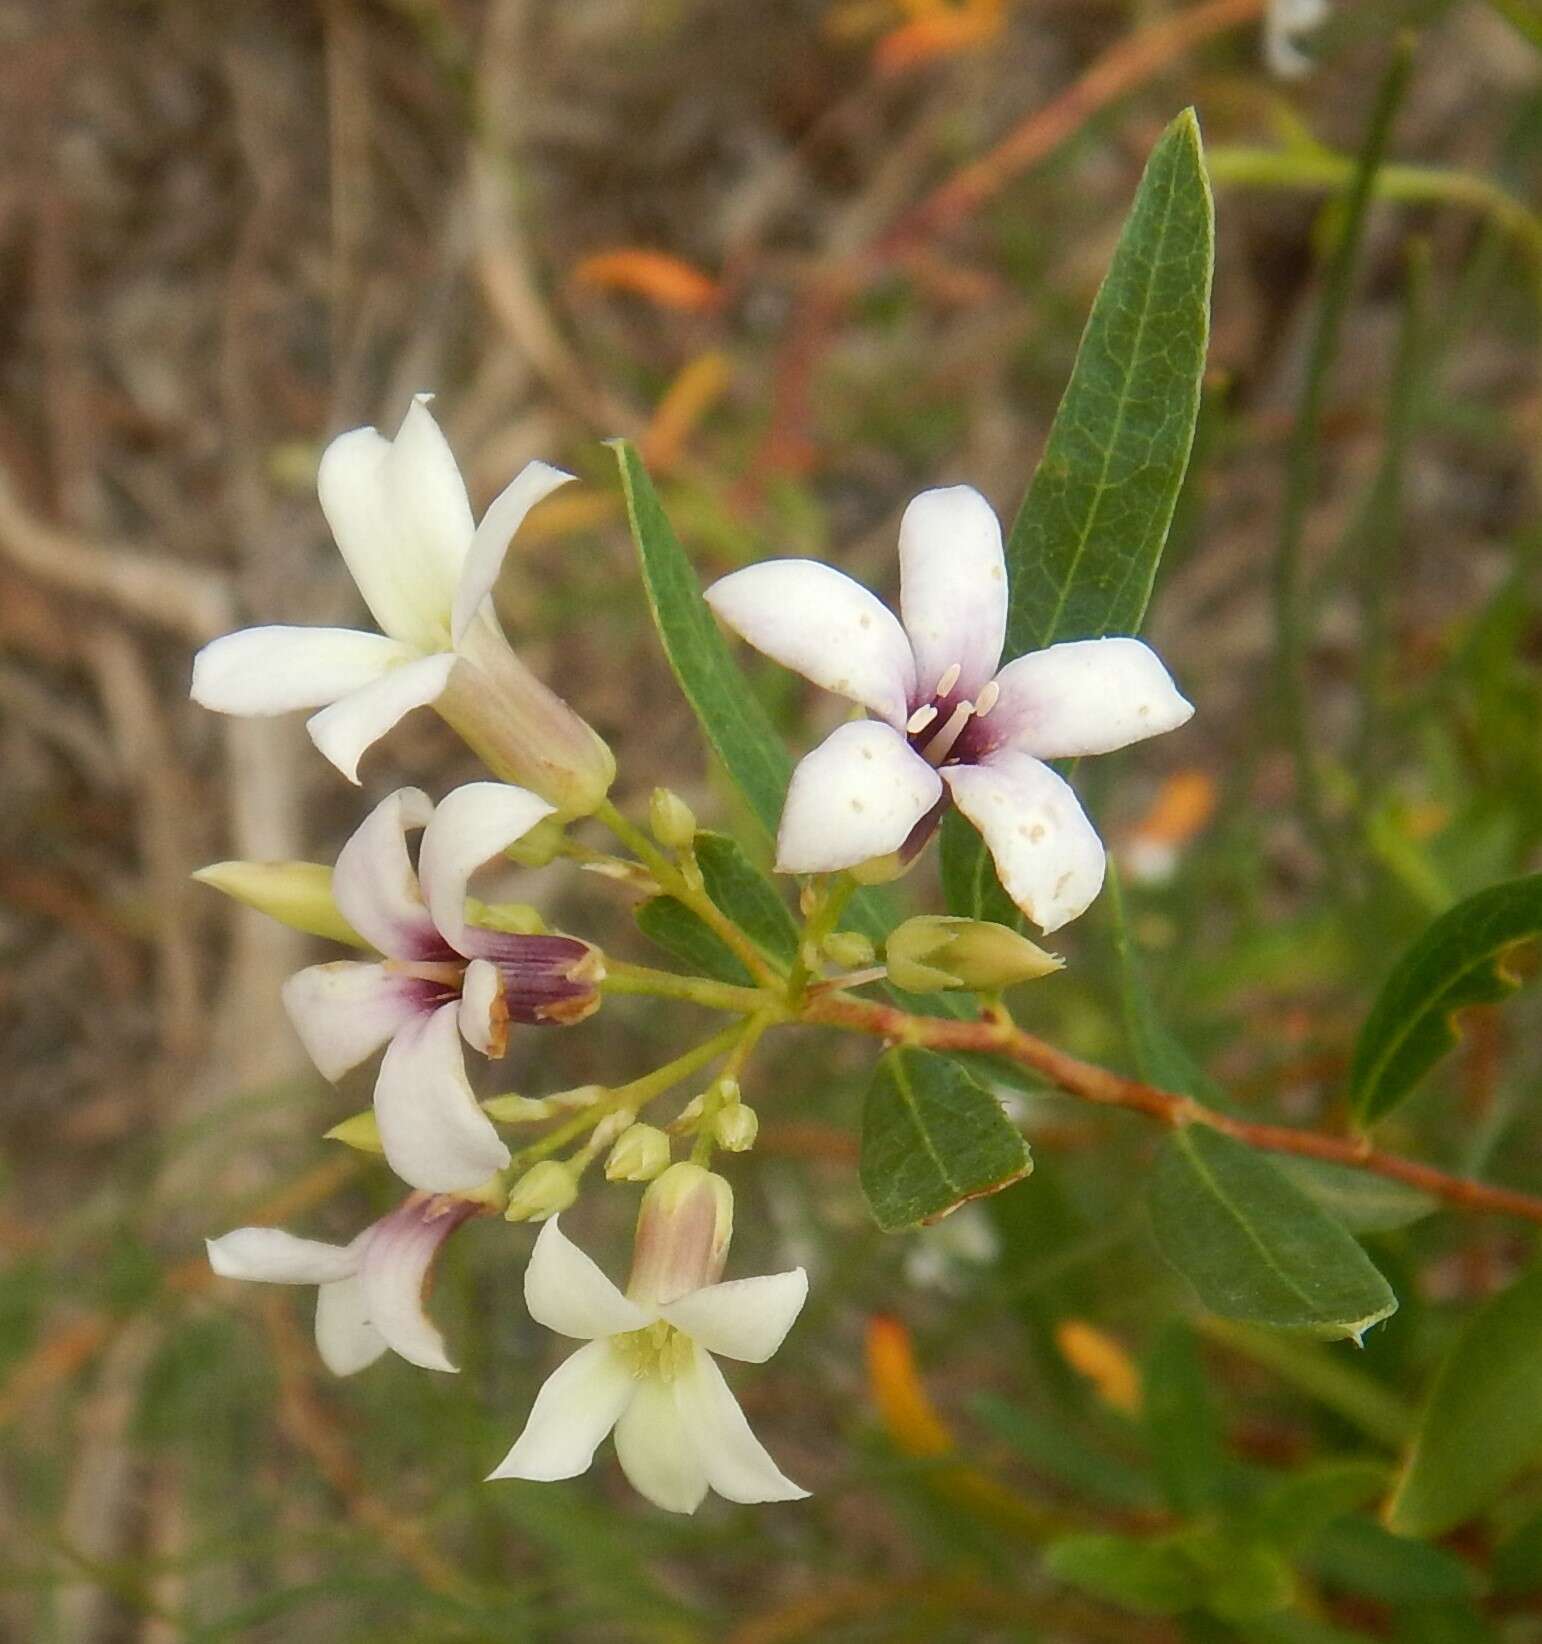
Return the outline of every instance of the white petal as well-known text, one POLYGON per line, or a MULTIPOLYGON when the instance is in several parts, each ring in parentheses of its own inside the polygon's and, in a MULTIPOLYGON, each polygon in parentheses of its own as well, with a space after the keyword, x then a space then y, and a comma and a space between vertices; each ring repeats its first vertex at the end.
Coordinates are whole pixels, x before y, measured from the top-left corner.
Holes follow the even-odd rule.
POLYGON ((1004 888, 1020 909, 1046 932, 1051 932, 1083 913, 1100 891, 1106 866, 1102 844, 1070 787, 1047 766, 1021 752, 1009 749, 993 754, 981 765, 950 767, 944 772, 957 805, 983 835, 1004 888))
POLYGON ((793 774, 778 833, 777 871, 793 873, 827 872, 850 867, 898 850, 919 820, 935 805, 943 790, 937 771, 911 749, 900 734, 876 720, 845 723, 800 762, 793 774))
POLYGON ((663 1317, 708 1351, 746 1362, 763 1363, 776 1352, 806 1302, 809 1281, 803 1268, 787 1272, 718 1283, 692 1292, 661 1309, 663 1317))
POLYGON ((606 1340, 589 1343, 564 1361, 542 1386, 520 1437, 488 1479, 511 1478, 547 1481, 576 1477, 590 1466, 596 1447, 612 1429, 630 1401, 636 1384, 627 1365, 606 1340))
POLYGON ((697 1444, 710 1486, 727 1500, 748 1503, 803 1499, 810 1493, 785 1477, 755 1436, 721 1373, 708 1354, 698 1345, 689 1372, 677 1382, 680 1404, 686 1421, 695 1431, 697 1444))
POLYGON ((909 503, 900 525, 901 605, 904 626, 914 653, 919 698, 931 699, 941 678, 957 663, 957 683, 948 694, 974 699, 995 673, 1004 641, 1008 592, 1000 526, 992 507, 980 493, 966 485, 923 492, 909 503))
POLYGON ((356 1276, 323 1285, 318 1288, 315 1321, 316 1344, 322 1361, 333 1374, 343 1376, 354 1374, 376 1361, 387 1349, 387 1342, 367 1319, 362 1288, 356 1276))
POLYGON ((474 871, 524 835, 538 822, 555 811, 553 805, 521 788, 496 782, 476 782, 457 788, 439 802, 426 828, 419 856, 419 875, 435 924, 446 941, 464 953, 466 884, 474 871))
POLYGON ((376 1223, 364 1244, 359 1278, 368 1319, 394 1352, 420 1367, 454 1373, 456 1368, 447 1356, 441 1334, 424 1313, 423 1298, 429 1267, 450 1234, 475 1212, 469 1202, 412 1195, 402 1206, 376 1223))
POLYGON ((332 876, 332 896, 346 922, 380 952, 399 959, 433 959, 451 955, 433 922, 407 850, 406 833, 423 828, 433 814, 432 802, 419 788, 401 788, 391 793, 372 810, 341 849, 332 876))
POLYGON ((217 1275, 237 1279, 279 1283, 328 1283, 348 1277, 357 1270, 359 1258, 353 1247, 300 1238, 280 1229, 268 1227, 244 1227, 205 1242, 211 1267, 217 1275))
POLYGON ((543 462, 531 461, 491 503, 473 537, 462 568, 454 600, 452 620, 452 642, 458 647, 468 627, 495 585, 511 540, 532 508, 559 487, 575 477, 543 462))
POLYGON ((386 1049, 375 1088, 375 1112, 385 1158, 397 1175, 411 1185, 430 1192, 453 1192, 477 1187, 509 1163, 510 1153, 475 1100, 465 1074, 454 1001, 402 1029, 386 1049))
POLYGON ((378 964, 342 961, 310 967, 288 978, 281 991, 282 1003, 308 1055, 325 1078, 334 1082, 373 1054, 407 1024, 435 1007, 443 990, 419 980, 392 974, 378 964))
POLYGON ((707 590, 704 597, 721 620, 758 650, 824 688, 865 706, 898 729, 905 723, 916 684, 910 644, 894 615, 868 590, 836 569, 815 561, 792 559, 761 562, 721 579, 707 590))
POLYGON ((474 528, 465 489, 451 452, 423 402, 414 400, 393 443, 371 428, 354 430, 333 441, 323 455, 318 474, 320 503, 342 554, 366 602, 384 632, 423 652, 448 649, 453 595, 474 528))
POLYGON ((444 690, 457 659, 452 653, 443 652, 398 665, 373 683, 347 695, 307 720, 307 730, 318 749, 350 782, 358 783, 357 765, 365 752, 411 711, 435 702, 444 690))
POLYGON ((1138 639, 1117 637, 1064 643, 1013 660, 996 676, 1001 695, 981 725, 997 745, 1009 744, 1042 760, 1107 753, 1185 724, 1194 712, 1155 653, 1138 639))
POLYGON ((594 1339, 644 1328, 654 1316, 628 1299, 589 1258, 560 1231, 556 1215, 543 1224, 525 1272, 524 1291, 528 1312, 537 1322, 562 1335, 582 1339, 594 1339))
POLYGON ((213 711, 247 716, 279 714, 329 704, 381 677, 392 665, 409 659, 416 653, 396 641, 380 635, 336 628, 263 626, 232 633, 205 645, 194 658, 191 691, 192 700, 213 711))
POLYGON ((615 1440, 618 1459, 629 1482, 647 1499, 664 1510, 681 1513, 694 1513, 707 1492, 707 1476, 694 1427, 683 1416, 678 1383, 646 1375, 637 1382, 634 1396, 616 1424, 615 1440))
POLYGON ((471 961, 462 976, 458 1020, 460 1032, 468 1044, 488 1058, 502 1057, 507 1045, 508 1011, 503 1005, 502 980, 496 965, 487 959, 478 958, 471 961))

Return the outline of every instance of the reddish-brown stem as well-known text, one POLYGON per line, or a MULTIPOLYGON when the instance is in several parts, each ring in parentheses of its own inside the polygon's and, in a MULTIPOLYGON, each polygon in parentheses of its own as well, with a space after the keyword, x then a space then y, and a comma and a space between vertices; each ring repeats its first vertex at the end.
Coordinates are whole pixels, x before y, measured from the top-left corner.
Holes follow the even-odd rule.
POLYGON ((916 1016, 893 1007, 845 996, 815 996, 805 1005, 802 1020, 875 1035, 891 1042, 944 1051, 968 1051, 999 1057, 1036 1071, 1058 1089, 1092 1103, 1136 1111, 1169 1126, 1203 1123, 1255 1148, 1346 1165, 1402 1182, 1461 1209, 1508 1214, 1542 1225, 1542 1198, 1456 1176, 1371 1146, 1367 1138, 1343 1137, 1240 1120, 1192 1099, 1087 1063, 1014 1026, 1008 1019, 988 1015, 972 1021, 916 1016))

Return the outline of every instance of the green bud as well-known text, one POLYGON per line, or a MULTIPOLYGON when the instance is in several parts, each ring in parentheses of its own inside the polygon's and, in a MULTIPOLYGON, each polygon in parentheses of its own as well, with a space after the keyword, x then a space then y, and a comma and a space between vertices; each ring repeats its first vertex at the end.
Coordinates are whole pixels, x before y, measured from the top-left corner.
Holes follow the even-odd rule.
POLYGON ((729 1152, 744 1152, 754 1146, 758 1133, 758 1117, 752 1108, 741 1102, 719 1109, 713 1120, 714 1139, 720 1147, 729 1152))
POLYGON ((370 1110, 365 1110, 339 1123, 325 1133, 325 1138, 338 1141, 360 1152, 381 1156, 384 1151, 374 1113, 370 1110))
POLYGON ((1064 962, 1004 925, 953 916, 920 916, 906 921, 891 934, 886 945, 886 958, 890 979, 903 990, 920 992, 959 987, 991 992, 1054 973, 1064 962))
POLYGON ((466 915, 468 922, 483 928, 516 935, 548 935, 548 927, 537 910, 529 904, 507 903, 488 904, 473 898, 467 898, 466 915))
POLYGON ((873 944, 866 936, 854 931, 836 931, 826 936, 822 944, 822 952, 832 963, 845 970, 854 970, 869 966, 874 962, 875 952, 873 944))
POLYGON ((546 867, 561 854, 566 843, 565 822, 556 816, 546 816, 511 846, 505 847, 504 856, 520 865, 533 868, 546 867))
POLYGON ((656 787, 651 796, 649 806, 649 828, 657 842, 666 849, 683 850, 691 845, 697 830, 696 818, 689 805, 675 793, 665 787, 656 787))
POLYGON ((566 1165, 554 1160, 545 1160, 536 1164, 517 1181, 510 1193, 504 1217, 510 1221, 543 1221, 567 1208, 577 1198, 578 1184, 573 1173, 566 1165))
POLYGON ((495 1122, 515 1124, 540 1121, 552 1117, 558 1110, 549 1099, 535 1099, 511 1093, 491 1098, 481 1103, 482 1110, 495 1122))
POLYGON ((371 946, 348 925, 335 905, 331 890, 332 868, 310 862, 271 862, 225 861, 199 869, 192 877, 294 929, 364 949, 371 946))
POLYGON ((889 883, 903 876, 911 864, 902 860, 898 852, 892 852, 859 864, 849 869, 852 878, 862 885, 879 885, 889 883))
POLYGON ((633 1123, 620 1135, 610 1153, 605 1166, 607 1180, 639 1182, 653 1180, 670 1166, 670 1141, 662 1130, 644 1123, 633 1123))

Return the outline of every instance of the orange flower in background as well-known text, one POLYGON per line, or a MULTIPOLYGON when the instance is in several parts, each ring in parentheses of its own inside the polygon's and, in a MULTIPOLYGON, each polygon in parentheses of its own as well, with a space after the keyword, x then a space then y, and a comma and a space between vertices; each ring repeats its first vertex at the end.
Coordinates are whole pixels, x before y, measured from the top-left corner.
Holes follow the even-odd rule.
POLYGON ((1133 880, 1158 883, 1172 876, 1184 848, 1211 822, 1217 806, 1219 793, 1214 779, 1208 772, 1196 768, 1174 772, 1162 784, 1148 810, 1119 842, 1118 855, 1121 868, 1133 880))
POLYGON ((1054 1334, 1056 1346, 1069 1366, 1090 1383, 1103 1402, 1127 1415, 1136 1416, 1141 1409, 1142 1390, 1139 1372, 1122 1345, 1109 1335, 1081 1318, 1071 1318, 1058 1322, 1054 1334))
POLYGON ((585 256, 572 270, 572 283, 581 288, 631 292, 660 306, 682 312, 703 313, 715 311, 722 302, 722 289, 718 282, 686 261, 665 252, 639 247, 619 247, 585 256))
POLYGON ((904 0, 903 9, 909 15, 907 21, 884 35, 874 48, 874 67, 880 74, 900 74, 937 58, 960 54, 993 41, 1001 34, 1005 21, 1005 0, 961 0, 958 4, 944 0, 904 0))

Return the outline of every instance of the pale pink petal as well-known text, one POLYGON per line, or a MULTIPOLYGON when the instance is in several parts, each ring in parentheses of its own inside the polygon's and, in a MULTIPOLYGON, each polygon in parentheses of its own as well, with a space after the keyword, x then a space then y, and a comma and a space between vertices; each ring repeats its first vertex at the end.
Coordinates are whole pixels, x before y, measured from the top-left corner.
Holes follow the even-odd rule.
POLYGON ((506 1049, 509 1014, 503 1002, 503 985, 497 966, 488 960, 477 958, 467 966, 462 978, 458 1020, 461 1034, 468 1044, 488 1058, 499 1058, 506 1049))
POLYGON ((356 1272, 360 1258, 354 1248, 301 1238, 274 1227, 243 1227, 215 1239, 205 1240, 211 1269, 221 1277, 276 1283, 330 1283, 347 1277, 356 1272))
POLYGON ((465 1075, 455 1002, 451 1002, 400 1030, 386 1050, 375 1087, 374 1108, 384 1154, 393 1171, 411 1185, 429 1192, 453 1192, 479 1187, 510 1162, 510 1153, 477 1103, 465 1075))
POLYGON ((843 725, 799 763, 793 774, 780 824, 777 848, 777 871, 792 873, 828 872, 853 866, 898 850, 919 820, 935 805, 943 790, 937 771, 911 749, 902 735, 878 721, 856 721, 843 725))
POLYGON ((463 953, 472 953, 465 940, 465 903, 467 883, 474 871, 516 841, 545 817, 554 814, 553 805, 521 788, 494 782, 476 782, 455 789, 438 804, 426 828, 419 856, 419 878, 436 926, 446 941, 463 953))
POLYGON ((564 1361, 542 1386, 520 1437, 488 1479, 511 1478, 546 1481, 576 1477, 590 1466, 596 1447, 612 1429, 630 1401, 636 1386, 629 1367, 607 1339, 588 1343, 564 1361))
POLYGON ((637 1381, 635 1394, 615 1426, 616 1453, 624 1474, 635 1489, 653 1504, 670 1512, 694 1513, 707 1492, 707 1474, 698 1431, 681 1407, 680 1383, 646 1375, 637 1381))
POLYGON ((708 1354, 698 1345, 688 1372, 677 1380, 677 1397, 686 1425, 692 1429, 710 1487, 726 1499, 744 1504, 803 1499, 810 1494, 785 1476, 755 1436, 721 1373, 708 1354))
POLYGON ((910 644, 894 614, 866 589, 836 569, 815 561, 792 559, 761 562, 725 577, 706 590, 705 599, 720 619, 762 653, 824 688, 866 707, 898 729, 906 722, 916 682, 910 644))
POLYGON ((442 1000, 443 990, 420 980, 393 974, 377 963, 340 961, 306 968, 287 979, 281 991, 283 1006, 309 1056, 324 1077, 334 1082, 376 1052, 405 1025, 434 1008, 442 1000))
POLYGON ((575 477, 546 463, 532 460, 491 503, 473 537, 459 579, 453 604, 452 639, 458 647, 470 624, 497 581, 508 547, 530 510, 559 487, 575 477))
POLYGON ((315 1337, 319 1354, 326 1367, 335 1375, 346 1376, 356 1373, 376 1361, 387 1349, 387 1342, 367 1319, 362 1288, 356 1276, 324 1284, 318 1288, 315 1321, 315 1337))
POLYGON ((801 1268, 787 1272, 723 1282, 694 1291, 660 1309, 663 1317, 709 1352, 747 1362, 762 1363, 776 1352, 803 1307, 809 1290, 806 1272, 801 1268))
POLYGON ((988 501, 970 486, 924 491, 909 503, 900 525, 901 607, 905 630, 914 653, 918 699, 930 699, 956 664, 959 671, 946 695, 974 699, 996 671, 1005 634, 1008 591, 1000 525, 988 501))
POLYGON ((318 750, 351 782, 359 783, 358 764, 364 753, 411 711, 432 704, 442 694, 458 659, 446 651, 396 666, 373 683, 358 689, 308 719, 306 728, 318 750))
POLYGON ((545 1327, 565 1336, 587 1340, 638 1330, 651 1323, 654 1315, 629 1300, 604 1274, 593 1261, 561 1232, 555 1215, 541 1229, 525 1272, 524 1295, 530 1316, 545 1327))
POLYGON ((339 852, 332 879, 332 897, 347 923, 380 952, 394 958, 416 960, 438 958, 452 954, 433 923, 406 845, 406 833, 423 828, 433 814, 433 805, 423 790, 408 787, 393 791, 372 810, 339 852))
POLYGON ((1043 760, 1107 753, 1181 726, 1193 715, 1193 707, 1181 696, 1164 665, 1150 648, 1134 638, 1117 637, 1063 643, 1013 660, 996 677, 1001 694, 980 726, 994 746, 1010 745, 1043 760))
POLYGON ((1009 748, 993 754, 981 765, 949 767, 944 773, 958 807, 984 836, 1004 889, 1021 910, 1046 932, 1054 931, 1080 915, 1098 895, 1104 877, 1105 859, 1102 844, 1070 787, 1046 764, 1009 748))
POLYGON ((414 1194, 394 1211, 375 1224, 364 1244, 359 1277, 367 1318, 394 1352, 420 1367, 453 1373, 456 1368, 447 1356, 441 1334, 424 1313, 423 1296, 429 1268, 448 1236, 475 1212, 475 1206, 464 1200, 414 1194))
POLYGON ((262 626, 231 633, 204 646, 193 659, 191 699, 212 711, 247 716, 267 716, 326 705, 378 679, 395 664, 411 659, 415 652, 393 640, 377 634, 335 628, 262 626))

